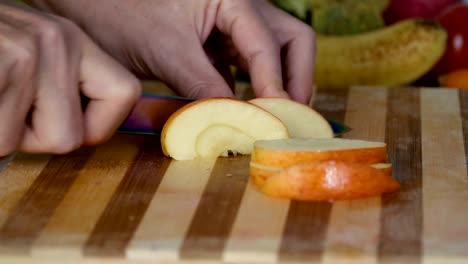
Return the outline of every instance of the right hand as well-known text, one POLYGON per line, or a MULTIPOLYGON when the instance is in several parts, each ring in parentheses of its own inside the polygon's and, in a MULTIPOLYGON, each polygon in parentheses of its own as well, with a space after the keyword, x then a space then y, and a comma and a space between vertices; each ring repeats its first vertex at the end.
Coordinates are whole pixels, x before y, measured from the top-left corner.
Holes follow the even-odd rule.
POLYGON ((109 138, 128 114, 140 95, 141 87, 137 79, 123 67, 102 51, 74 24, 66 19, 0 0, 0 158, 15 151, 51 153, 61 154, 69 152, 84 144, 89 145, 101 143, 109 138), (86 108, 82 109, 80 95, 90 98, 86 108))

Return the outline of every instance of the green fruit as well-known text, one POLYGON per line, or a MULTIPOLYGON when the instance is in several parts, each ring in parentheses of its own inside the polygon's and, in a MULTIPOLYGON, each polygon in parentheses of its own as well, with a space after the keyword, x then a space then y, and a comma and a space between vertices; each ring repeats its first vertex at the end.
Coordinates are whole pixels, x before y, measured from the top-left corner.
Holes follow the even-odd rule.
POLYGON ((317 9, 313 14, 313 18, 312 25, 316 32, 327 35, 350 35, 374 30, 385 26, 383 18, 381 14, 377 9, 362 5, 352 5, 352 6, 333 4, 335 5, 329 5, 325 7, 317 9))
POLYGON ((444 53, 446 47, 447 31, 437 23, 430 20, 413 19, 399 22, 387 27, 369 32, 346 36, 329 36, 317 35, 316 67, 314 81, 319 88, 342 88, 354 85, 372 85, 393 86, 404 85, 416 80, 429 71, 444 53))

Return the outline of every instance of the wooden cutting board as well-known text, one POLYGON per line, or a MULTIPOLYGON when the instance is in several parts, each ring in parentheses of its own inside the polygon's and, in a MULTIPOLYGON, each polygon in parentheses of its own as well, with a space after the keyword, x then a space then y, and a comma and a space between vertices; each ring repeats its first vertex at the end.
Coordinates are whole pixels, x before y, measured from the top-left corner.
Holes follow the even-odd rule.
POLYGON ((403 185, 400 192, 362 200, 333 202, 303 202, 271 199, 261 194, 248 182, 248 156, 221 158, 215 161, 172 161, 161 154, 158 136, 127 135, 119 134, 106 144, 95 148, 85 148, 65 156, 16 154, 0 174, 0 263, 157 263, 274 263, 468 263, 468 178, 467 174, 468 126, 468 92, 448 89, 388 89, 380 87, 355 87, 348 90, 321 91, 314 106, 327 117, 341 121, 354 129, 344 137, 384 141, 388 143, 389 157, 394 166, 394 177, 403 185))

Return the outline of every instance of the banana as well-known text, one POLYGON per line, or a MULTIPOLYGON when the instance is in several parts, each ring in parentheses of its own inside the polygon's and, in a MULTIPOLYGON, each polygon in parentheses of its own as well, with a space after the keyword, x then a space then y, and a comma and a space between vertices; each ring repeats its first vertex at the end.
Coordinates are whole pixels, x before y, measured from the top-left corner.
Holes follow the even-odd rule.
POLYGON ((368 85, 399 86, 411 83, 429 71, 444 53, 446 47, 447 33, 444 28, 434 21, 421 19, 408 19, 377 30, 348 36, 331 36, 317 35, 316 66, 314 80, 319 89, 332 88, 342 88, 354 85, 368 85))

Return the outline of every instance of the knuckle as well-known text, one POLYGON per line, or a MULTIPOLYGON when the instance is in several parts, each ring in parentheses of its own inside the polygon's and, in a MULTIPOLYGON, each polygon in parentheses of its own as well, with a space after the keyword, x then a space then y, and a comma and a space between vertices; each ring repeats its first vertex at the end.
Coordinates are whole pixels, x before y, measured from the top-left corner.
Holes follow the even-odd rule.
POLYGON ((89 146, 102 144, 103 143, 107 141, 111 138, 113 134, 112 132, 107 132, 109 133, 97 133, 90 135, 88 135, 84 143, 89 146))
POLYGON ((231 95, 225 90, 227 89, 223 89, 223 84, 219 84, 212 82, 198 81, 200 82, 195 82, 189 86, 188 86, 186 90, 185 88, 182 95, 191 98, 198 99, 196 98, 215 97, 230 97, 231 95))
POLYGON ((215 88, 211 85, 207 83, 203 82, 195 82, 191 84, 184 89, 182 95, 189 98, 202 98, 206 96, 203 96, 204 91, 206 91, 214 89, 215 88))
POLYGON ((128 79, 126 80, 128 81, 124 82, 123 89, 122 89, 124 92, 123 96, 132 100, 133 101, 139 98, 142 92, 142 86, 140 81, 136 78, 133 77, 128 79))
POLYGON ((47 144, 49 152, 55 154, 59 154, 59 155, 68 153, 81 147, 83 143, 83 138, 79 136, 76 136, 72 137, 61 137, 51 138, 49 139, 47 144))
POLYGON ((299 23, 297 29, 297 34, 302 37, 302 38, 307 40, 310 42, 314 42, 315 40, 316 34, 312 27, 304 23, 299 23))
POLYGON ((43 44, 47 47, 53 47, 63 42, 63 36, 64 34, 61 26, 57 23, 53 21, 47 20, 43 20, 38 23, 36 28, 36 32, 39 36, 43 44))
POLYGON ((27 34, 23 34, 15 39, 15 47, 12 52, 15 60, 15 64, 21 68, 28 67, 32 67, 37 62, 39 52, 36 46, 35 40, 32 36, 27 34))
POLYGON ((116 100, 125 103, 134 103, 140 96, 142 92, 142 86, 140 82, 137 78, 131 77, 133 78, 128 78, 125 80, 119 83, 118 89, 114 89, 111 96, 116 100))
POLYGON ((16 142, 9 140, 11 141, 6 140, 2 140, 0 143, 0 158, 3 157, 5 157, 11 154, 18 149, 16 148, 18 147, 16 142))

